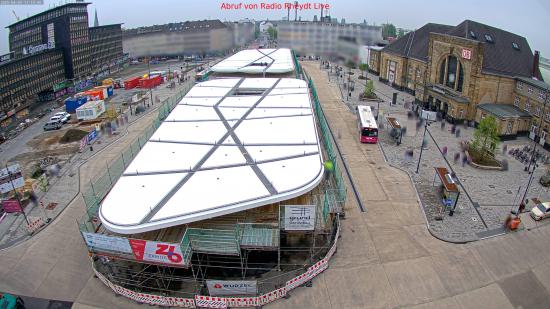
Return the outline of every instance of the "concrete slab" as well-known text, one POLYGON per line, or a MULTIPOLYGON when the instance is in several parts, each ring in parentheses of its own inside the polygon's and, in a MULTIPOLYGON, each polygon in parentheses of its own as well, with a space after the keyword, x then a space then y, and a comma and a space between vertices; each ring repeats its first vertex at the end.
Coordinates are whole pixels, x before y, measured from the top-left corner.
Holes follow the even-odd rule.
POLYGON ((394 210, 402 223, 403 226, 416 225, 424 225, 424 218, 422 213, 420 207, 416 201, 397 201, 392 199, 391 205, 394 210))
POLYGON ((290 292, 290 297, 286 299, 282 299, 267 306, 269 308, 279 308, 283 309, 292 308, 302 308, 306 303, 308 307, 315 308, 319 308, 324 309, 333 308, 339 304, 333 303, 328 294, 329 289, 328 289, 325 277, 325 273, 323 273, 314 280, 312 287, 300 287, 295 289, 290 292))
POLYGON ((383 268, 380 264, 356 267, 333 269, 325 274, 325 281, 330 282, 328 290, 330 301, 335 307, 348 308, 388 308, 393 307, 397 304, 394 295, 383 268))
POLYGON ((493 281, 489 273, 468 249, 464 251, 445 254, 441 254, 432 256, 433 266, 445 287, 452 295, 457 294, 487 285, 493 281))
POLYGON ((449 295, 432 265, 432 259, 425 257, 416 259, 394 262, 384 264, 384 268, 397 299, 400 306, 420 304, 435 300, 449 295))
POLYGON ((388 198, 384 192, 382 188, 375 175, 370 168, 366 167, 357 167, 351 172, 353 177, 356 188, 360 190, 363 201, 374 200, 387 200, 388 198))
POLYGON ((25 258, 21 259, 17 265, 12 270, 7 277, 9 281, 10 291, 16 294, 31 296, 42 283, 56 263, 56 260, 49 259, 44 257, 34 256, 26 256, 25 258))
POLYGON ((550 292, 550 262, 549 262, 542 264, 532 270, 535 275, 537 278, 546 289, 549 294, 550 292))
POLYGON ((404 225, 404 223, 401 218, 402 218, 391 204, 392 203, 388 201, 384 201, 385 206, 381 207, 379 204, 375 206, 368 201, 368 202, 364 204, 367 210, 364 221, 366 225, 370 228, 374 230, 381 228, 388 229, 395 229, 399 228, 404 225))
POLYGON ((454 297, 457 302, 461 308, 466 309, 476 308, 493 309, 514 309, 513 305, 509 301, 504 293, 497 284, 491 284, 491 285, 465 293, 458 295, 454 297))
POLYGON ((456 301, 453 297, 447 297, 449 298, 445 298, 426 303, 405 308, 414 309, 439 309, 443 308, 448 309, 461 309, 457 302, 456 301))
POLYGON ((428 256, 428 252, 411 237, 407 234, 403 228, 397 228, 395 229, 380 229, 372 231, 371 235, 382 263, 422 257, 428 256))
POLYGON ((366 227, 361 219, 356 217, 352 217, 343 221, 341 233, 341 237, 338 241, 338 251, 331 261, 331 267, 345 267, 356 266, 379 262, 378 255, 371 237, 366 227))
POLYGON ((63 267, 55 267, 42 282, 34 294, 36 297, 66 300, 74 301, 76 297, 92 275, 92 271, 90 267, 78 270, 79 269, 63 269, 63 267), (86 280, 82 279, 86 278, 86 280))
POLYGON ((454 252, 460 252, 466 250, 468 247, 465 245, 459 244, 455 244, 442 241, 432 236, 427 229, 426 225, 422 224, 423 225, 412 225, 403 227, 404 230, 416 241, 431 254, 436 254, 445 253, 450 254, 454 252))
POLYGON ((477 256, 477 257, 490 272, 495 279, 498 280, 511 275, 519 273, 528 269, 528 266, 521 257, 524 254, 520 253, 511 241, 501 241, 497 238, 493 238, 476 243, 471 245, 473 254, 477 256))
POLYGON ((517 308, 527 308, 538 309, 549 308, 550 304, 550 295, 543 285, 539 281, 532 271, 528 271, 499 281, 498 284, 508 298, 509 301, 517 308))
POLYGON ((96 306, 100 308, 115 308, 126 309, 135 308, 140 305, 137 303, 132 301, 122 296, 118 296, 110 289, 102 283, 99 279, 91 276, 84 287, 76 298, 75 302, 84 305, 96 306))

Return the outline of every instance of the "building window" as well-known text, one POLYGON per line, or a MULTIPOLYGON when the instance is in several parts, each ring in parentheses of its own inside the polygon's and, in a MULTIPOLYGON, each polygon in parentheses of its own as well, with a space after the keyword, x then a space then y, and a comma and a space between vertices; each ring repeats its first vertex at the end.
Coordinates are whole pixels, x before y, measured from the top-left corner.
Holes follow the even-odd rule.
POLYGON ((530 103, 528 102, 526 102, 524 107, 524 111, 528 112, 530 108, 530 103))
POLYGON ((544 92, 541 90, 539 90, 539 93, 538 98, 541 100, 545 100, 545 92, 544 92))
POLYGON ((535 110, 535 116, 540 117, 541 112, 541 108, 542 107, 538 106, 537 107, 535 110))
POLYGON ((474 39, 478 38, 477 37, 475 33, 475 32, 472 31, 468 32, 470 33, 470 37, 474 39))
POLYGON ((520 50, 519 45, 517 43, 513 42, 512 45, 515 50, 520 50))
POLYGON ((459 60, 454 56, 450 55, 443 60, 440 66, 439 79, 439 83, 455 90, 462 93, 464 78, 464 74, 462 66, 459 60))
POLYGON ((516 96, 514 100, 514 105, 517 107, 521 106, 520 105, 520 98, 516 96))
POLYGON ((492 36, 488 34, 485 34, 485 39, 488 43, 492 43, 494 42, 492 36))
POLYGON ((546 113, 545 116, 545 121, 549 122, 550 120, 550 111, 546 113))
POLYGON ((533 88, 532 87, 528 87, 527 91, 528 91, 529 94, 532 94, 533 92, 533 88))

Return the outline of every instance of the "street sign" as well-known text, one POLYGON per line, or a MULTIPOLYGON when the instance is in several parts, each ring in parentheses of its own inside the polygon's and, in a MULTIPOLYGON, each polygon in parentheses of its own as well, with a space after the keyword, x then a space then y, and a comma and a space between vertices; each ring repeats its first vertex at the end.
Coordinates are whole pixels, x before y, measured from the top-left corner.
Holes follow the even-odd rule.
POLYGON ((0 170, 0 193, 6 193, 13 190, 25 186, 24 178, 21 171, 19 164, 14 164, 0 170))
POLYGON ((316 209, 315 205, 284 205, 284 230, 314 230, 315 225, 315 221, 316 209))

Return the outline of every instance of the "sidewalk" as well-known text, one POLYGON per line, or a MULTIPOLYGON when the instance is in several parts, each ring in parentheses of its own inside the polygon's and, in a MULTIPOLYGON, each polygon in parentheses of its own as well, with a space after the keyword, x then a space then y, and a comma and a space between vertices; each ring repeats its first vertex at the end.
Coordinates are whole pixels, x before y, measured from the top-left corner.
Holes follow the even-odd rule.
MULTIPOLYGON (((55 219, 70 203, 79 193, 80 181, 78 174, 80 166, 96 154, 121 138, 132 124, 139 120, 151 114, 156 115, 159 111, 155 108, 161 104, 156 102, 150 107, 145 109, 144 113, 138 114, 130 114, 128 110, 120 116, 120 120, 116 129, 117 134, 109 135, 106 130, 104 133, 98 132, 98 138, 92 146, 93 150, 86 146, 81 153, 75 153, 66 163, 61 166, 58 176, 49 177, 49 184, 46 192, 41 192, 37 195, 40 204, 41 203, 46 207, 51 203, 57 203, 56 207, 50 210, 31 204, 26 207, 25 212, 28 218, 41 218, 46 222, 48 218, 55 219)), ((9 214, 0 225, 0 250, 14 245, 18 243, 29 239, 32 237, 27 230, 26 226, 27 224, 23 215, 9 214)), ((163 84, 154 90, 154 94, 161 102, 194 83, 191 78, 188 82, 180 84, 176 83, 176 88, 172 89, 165 88, 163 84)), ((104 168, 109 161, 104 161, 102 167, 104 168)), ((47 224, 42 228, 46 228, 47 224)))

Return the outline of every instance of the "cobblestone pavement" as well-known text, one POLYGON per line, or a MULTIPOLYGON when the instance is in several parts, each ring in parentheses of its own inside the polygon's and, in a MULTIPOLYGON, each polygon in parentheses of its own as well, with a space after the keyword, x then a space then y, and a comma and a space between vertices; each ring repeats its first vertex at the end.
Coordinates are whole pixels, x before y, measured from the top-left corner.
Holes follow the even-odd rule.
MULTIPOLYGON (((48 218, 55 219, 75 197, 79 192, 80 183, 79 182, 78 171, 82 163, 86 161, 107 146, 119 139, 122 136, 118 134, 108 134, 99 132, 98 139, 93 145, 93 151, 88 147, 84 148, 83 153, 76 153, 70 157, 67 161, 62 163, 58 175, 49 178, 50 183, 46 192, 39 192, 38 199, 45 207, 51 203, 57 203, 56 207, 50 210, 42 208, 37 205, 29 204, 25 209, 26 216, 30 219, 41 217, 45 222, 48 218)), ((17 214, 8 214, 6 218, 0 223, 0 249, 8 247, 25 240, 29 239, 32 235, 30 235, 26 228, 26 222, 23 215, 17 214)), ((128 126, 151 112, 155 113, 158 111, 154 108, 160 103, 155 103, 140 114, 130 114, 128 111, 121 116, 115 132, 119 133, 125 132, 128 126)), ((192 85, 193 81, 189 80, 186 84, 176 84, 176 88, 172 89, 165 88, 164 84, 156 88, 153 92, 155 96, 161 101, 192 85)))
MULTIPOLYGON (((416 170, 424 129, 423 125, 417 128, 418 119, 407 115, 413 105, 414 97, 408 93, 400 91, 378 81, 378 77, 369 73, 367 77, 372 78, 380 102, 362 102, 358 100, 360 92, 364 90, 366 81, 358 78, 362 74, 357 70, 351 70, 354 74, 348 79, 347 74, 337 77, 326 70, 332 84, 338 85, 343 101, 352 112, 358 104, 369 105, 376 110, 379 106, 381 129, 379 134, 381 147, 389 163, 407 172, 413 180, 424 210, 431 231, 434 235, 444 240, 458 242, 471 241, 497 233, 502 233, 503 222, 512 209, 516 210, 531 175, 523 170, 525 165, 513 157, 499 151, 496 159, 508 161, 508 171, 482 170, 462 163, 463 154, 460 145, 460 141, 470 141, 473 135, 474 128, 460 125, 456 127, 460 130, 459 138, 451 132, 452 124, 437 122, 431 124, 428 129, 440 148, 427 136, 429 142, 423 152, 418 175, 416 170), (437 180, 434 185, 435 167, 449 168, 449 163, 463 186, 459 186, 460 196, 454 216, 449 216, 449 211, 443 212, 442 203, 436 192, 437 180), (398 119, 401 125, 408 128, 398 147, 384 118, 389 115, 398 119), (351 80, 355 82, 355 88, 350 97, 346 85, 351 80), (390 104, 393 92, 398 93, 396 106, 390 104), (447 163, 439 151, 447 147, 447 163), (413 150, 413 158, 405 158, 405 150, 413 150), (460 158, 456 163, 453 158, 458 152, 460 158), (472 198, 471 202, 465 192, 472 198)), ((546 172, 546 165, 542 165, 536 169, 526 198, 538 198, 542 200, 550 200, 549 189, 541 186, 537 180, 546 172)), ((521 148, 527 145, 533 148, 533 142, 526 137, 520 137, 516 140, 502 142, 501 147, 505 145, 508 149, 521 148)), ((523 228, 541 224, 535 222, 528 216, 522 216, 523 228)), ((526 211, 534 206, 531 201, 527 206, 526 211)), ((550 154, 539 146, 540 153, 550 154)))

